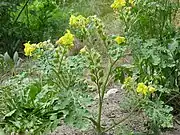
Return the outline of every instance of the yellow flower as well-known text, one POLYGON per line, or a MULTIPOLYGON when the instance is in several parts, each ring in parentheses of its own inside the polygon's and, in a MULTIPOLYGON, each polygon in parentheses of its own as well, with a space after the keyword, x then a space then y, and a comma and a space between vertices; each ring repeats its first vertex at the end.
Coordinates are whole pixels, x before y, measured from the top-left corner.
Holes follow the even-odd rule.
POLYGON ((151 85, 149 88, 149 92, 152 93, 153 93, 157 90, 153 87, 151 85))
POLYGON ((23 45, 25 46, 24 51, 26 56, 32 56, 32 52, 36 49, 35 45, 37 44, 30 44, 30 42, 26 43, 23 45))
POLYGON ((132 77, 128 77, 126 78, 125 79, 124 84, 127 85, 128 85, 133 81, 132 77))
POLYGON ((86 46, 85 46, 80 50, 80 54, 83 54, 87 51, 86 46))
POLYGON ((117 36, 115 39, 115 41, 119 44, 124 43, 125 42, 125 38, 123 37, 117 36))
POLYGON ((111 8, 116 9, 124 7, 126 4, 126 0, 114 0, 114 2, 111 6, 111 8))
POLYGON ((133 89, 134 82, 132 77, 129 77, 125 78, 123 86, 125 89, 129 91, 133 89))
POLYGON ((148 87, 143 83, 138 83, 138 86, 136 90, 138 94, 139 93, 140 93, 144 95, 147 95, 148 91, 148 87))
POLYGON ((43 42, 39 42, 36 46, 38 48, 43 48, 44 45, 43 42))
POLYGON ((133 7, 134 5, 134 0, 129 0, 129 2, 133 7))
POLYGON ((73 41, 74 43, 74 35, 72 34, 71 33, 68 29, 64 36, 63 36, 55 43, 61 45, 62 45, 62 46, 70 48, 74 46, 73 41))
POLYGON ((87 19, 81 15, 77 16, 77 17, 73 15, 71 15, 70 19, 69 24, 74 27, 79 27, 80 28, 85 27, 87 23, 87 19))

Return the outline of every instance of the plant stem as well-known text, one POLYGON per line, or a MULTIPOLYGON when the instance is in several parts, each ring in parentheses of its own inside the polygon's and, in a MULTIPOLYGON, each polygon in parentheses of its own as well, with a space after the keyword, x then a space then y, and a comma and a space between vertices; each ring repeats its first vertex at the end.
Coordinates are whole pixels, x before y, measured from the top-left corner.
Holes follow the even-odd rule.
POLYGON ((101 101, 102 98, 100 96, 99 100, 99 104, 98 117, 98 123, 97 121, 98 126, 97 124, 98 135, 101 135, 102 133, 101 125, 101 121, 102 107, 102 99, 101 101))
POLYGON ((102 111, 102 107, 103 103, 104 95, 107 85, 110 75, 112 71, 112 69, 114 65, 117 61, 117 60, 112 63, 110 61, 110 65, 107 73, 108 73, 105 79, 104 83, 102 87, 102 90, 101 93, 102 91, 101 96, 99 92, 99 106, 98 115, 98 119, 97 123, 98 123, 97 129, 98 131, 98 135, 102 135, 101 121, 102 111))
POLYGON ((101 90, 98 79, 97 80, 97 84, 98 92, 99 100, 99 104, 98 117, 97 126, 98 134, 100 135, 101 133, 101 120, 102 106, 102 99, 101 90))
POLYGON ((27 0, 23 7, 16 18, 13 24, 15 24, 19 18, 21 14, 27 5, 30 0, 27 0))

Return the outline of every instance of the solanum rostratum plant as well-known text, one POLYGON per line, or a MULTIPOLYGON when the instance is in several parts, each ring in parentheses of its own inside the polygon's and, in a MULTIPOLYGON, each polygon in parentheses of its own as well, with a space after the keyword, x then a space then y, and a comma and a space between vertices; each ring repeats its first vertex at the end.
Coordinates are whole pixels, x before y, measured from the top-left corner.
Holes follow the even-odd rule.
POLYGON ((79 34, 82 38, 82 42, 86 43, 86 46, 80 50, 80 54, 85 58, 87 66, 87 70, 91 79, 91 80, 95 86, 99 97, 98 98, 98 112, 97 119, 90 117, 85 117, 88 119, 93 123, 97 131, 97 135, 101 135, 105 132, 113 128, 116 125, 113 125, 107 129, 106 130, 104 126, 103 128, 101 122, 102 112, 102 108, 104 99, 104 95, 109 85, 110 80, 114 77, 115 73, 112 71, 116 68, 116 64, 120 58, 122 58, 128 55, 127 50, 126 42, 126 38, 121 35, 110 35, 110 36, 106 34, 104 29, 104 25, 100 19, 95 16, 90 16, 87 18, 80 16, 71 16, 70 21, 70 25, 72 30, 79 36, 79 34), (98 45, 101 48, 105 48, 102 50, 98 49, 98 45))

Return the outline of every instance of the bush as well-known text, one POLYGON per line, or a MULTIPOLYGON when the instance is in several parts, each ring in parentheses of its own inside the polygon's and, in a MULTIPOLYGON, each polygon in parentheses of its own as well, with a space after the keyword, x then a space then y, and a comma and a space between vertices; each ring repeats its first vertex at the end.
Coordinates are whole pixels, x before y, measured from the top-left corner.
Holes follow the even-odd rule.
POLYGON ((1 25, 2 25, 0 29, 1 30, 0 39, 1 39, 0 44, 0 51, 3 53, 8 52, 8 53, 12 58, 15 51, 19 51, 22 56, 23 52, 22 54, 22 48, 23 48, 22 44, 28 41, 37 42, 43 41, 49 39, 56 40, 59 36, 63 35, 63 33, 68 26, 68 19, 70 16, 71 12, 78 12, 79 10, 80 9, 74 7, 78 4, 78 6, 82 6, 83 2, 79 1, 74 2, 70 1, 60 2, 59 3, 54 0, 51 1, 47 0, 42 0, 28 1, 30 0, 23 1, 25 0, 11 1, 4 0, 0 3, 1 11, 1 17, 0 15, 1 25))
MULTIPOLYGON (((177 107, 178 105, 173 105, 171 98, 178 97, 180 92, 179 73, 179 53, 180 37, 178 28, 174 24, 173 20, 176 15, 179 5, 179 1, 163 0, 147 0, 131 1, 131 0, 119 2, 115 0, 111 7, 115 10, 117 14, 123 22, 125 27, 124 30, 127 37, 128 42, 133 59, 133 73, 132 75, 136 82, 140 83, 144 82, 147 86, 152 84, 156 86, 160 89, 156 96, 159 96, 159 99, 163 101, 160 102, 152 103, 159 106, 159 110, 163 105, 166 112, 170 113, 170 109, 165 109, 164 102, 177 107), (176 96, 173 94, 176 93, 176 96)), ((148 115, 151 117, 157 118, 157 122, 162 120, 158 120, 159 116, 152 116, 152 110, 148 110, 148 115)), ((152 94, 151 100, 155 101, 152 94)), ((158 123, 157 123, 156 127, 160 127, 158 123)), ((176 108, 173 109, 176 110, 176 108)), ((153 126, 153 124, 150 125, 153 126)))

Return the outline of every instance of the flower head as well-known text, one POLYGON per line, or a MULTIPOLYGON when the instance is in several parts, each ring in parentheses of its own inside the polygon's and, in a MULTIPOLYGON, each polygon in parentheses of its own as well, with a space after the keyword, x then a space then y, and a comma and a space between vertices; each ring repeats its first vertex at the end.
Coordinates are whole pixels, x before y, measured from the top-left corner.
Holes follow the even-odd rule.
POLYGON ((115 39, 115 40, 117 43, 118 44, 124 43, 125 41, 125 37, 123 37, 117 36, 115 39))
POLYGON ((87 19, 81 15, 76 16, 72 15, 71 15, 70 19, 69 24, 74 27, 83 28, 85 27, 87 23, 87 19))
POLYGON ((126 78, 125 79, 124 84, 127 85, 128 85, 133 81, 132 77, 128 77, 126 78))
POLYGON ((74 43, 74 35, 72 34, 71 33, 68 29, 64 36, 63 36, 55 43, 61 45, 62 45, 62 46, 70 48, 74 46, 73 41, 74 43))
POLYGON ((133 88, 134 81, 132 77, 128 77, 126 78, 125 78, 124 82, 123 87, 128 90, 132 90, 133 88))
POLYGON ((148 87, 143 83, 138 83, 138 86, 136 90, 138 94, 139 93, 140 93, 144 95, 147 95, 148 91, 148 87))
POLYGON ((154 93, 156 90, 154 87, 150 86, 149 87, 149 91, 150 93, 154 93))
POLYGON ((80 54, 82 54, 86 53, 87 50, 85 45, 80 51, 80 54))
POLYGON ((24 51, 26 56, 32 56, 32 52, 36 49, 36 44, 30 44, 30 42, 26 43, 23 45, 25 46, 24 51))
POLYGON ((126 0, 114 0, 114 2, 111 6, 111 8, 115 9, 113 10, 124 7, 126 4, 126 0))

